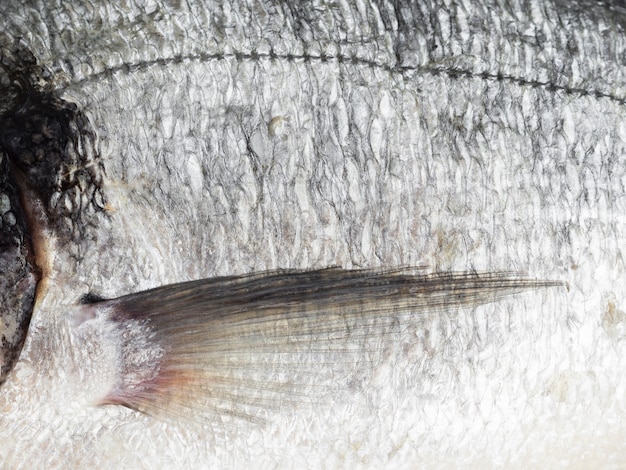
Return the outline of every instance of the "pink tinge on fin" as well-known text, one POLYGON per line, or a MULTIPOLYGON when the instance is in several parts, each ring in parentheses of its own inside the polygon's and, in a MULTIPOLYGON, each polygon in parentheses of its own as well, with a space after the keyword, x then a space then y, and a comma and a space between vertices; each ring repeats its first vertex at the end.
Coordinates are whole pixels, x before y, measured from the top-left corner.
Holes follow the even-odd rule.
POLYGON ((139 411, 146 411, 141 404, 153 400, 154 396, 159 395, 163 401, 169 396, 173 396, 176 390, 185 390, 193 382, 193 378, 184 373, 167 370, 162 370, 154 378, 136 383, 117 384, 108 394, 97 403, 99 405, 121 405, 139 411))

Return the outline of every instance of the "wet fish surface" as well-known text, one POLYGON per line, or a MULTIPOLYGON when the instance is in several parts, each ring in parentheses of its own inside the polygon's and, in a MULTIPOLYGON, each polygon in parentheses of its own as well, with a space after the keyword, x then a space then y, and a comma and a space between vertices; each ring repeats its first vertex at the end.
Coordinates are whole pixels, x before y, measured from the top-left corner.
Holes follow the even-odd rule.
POLYGON ((619 466, 623 460, 624 414, 624 209, 624 9, 619 3, 468 1, 451 2, 242 2, 227 5, 187 2, 126 2, 116 6, 92 2, 4 2, 0 8, 3 19, 0 183, 2 320, 19 317, 20 331, 2 364, 0 458, 4 468, 128 467, 132 468, 247 467, 438 467, 619 466), (30 328, 19 360, 15 363, 31 312, 30 328), (415 271, 393 266, 425 266, 415 271))

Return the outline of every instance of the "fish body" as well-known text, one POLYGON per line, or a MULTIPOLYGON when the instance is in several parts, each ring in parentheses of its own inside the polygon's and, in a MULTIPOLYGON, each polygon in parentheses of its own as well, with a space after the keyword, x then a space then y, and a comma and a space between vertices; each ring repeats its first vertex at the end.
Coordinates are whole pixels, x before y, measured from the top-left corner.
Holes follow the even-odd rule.
MULTIPOLYGON (((471 1, 449 3, 372 2, 303 4, 296 2, 126 2, 115 7, 96 2, 4 2, 0 7, 6 26, 2 50, 27 50, 39 70, 17 84, 41 98, 30 102, 63 110, 74 136, 61 148, 71 165, 56 177, 79 176, 66 192, 30 183, 47 216, 47 290, 37 302, 22 355, 0 390, 0 457, 4 467, 236 467, 439 467, 618 466, 623 462, 624 414, 624 234, 624 43, 622 6, 581 2, 471 1), (281 296, 262 301, 269 324, 233 283, 248 286, 259 275, 273 291, 312 272, 337 275, 336 284, 365 268, 385 279, 392 266, 427 266, 415 275, 430 287, 419 305, 396 300, 379 315, 366 308, 377 289, 365 289, 361 298, 350 297, 352 318, 299 292, 297 305, 281 306, 281 296), (504 272, 529 289, 480 290, 481 301, 458 295, 472 278, 502 281, 504 272), (193 296, 210 292, 211 286, 229 294, 227 306, 193 296), (444 285, 451 298, 441 307, 436 287, 444 285), (231 326, 219 317, 224 308, 237 322, 231 326), (207 413, 207 396, 216 398, 214 412, 207 413), (569 288, 543 288, 547 279, 569 288), (314 271, 338 265, 350 270, 314 271), (206 372, 211 358, 218 372, 206 372), (167 357, 190 359, 172 364, 167 357)), ((4 127, 21 133, 19 110, 33 117, 42 109, 15 108, 2 102, 4 127)), ((11 272, 26 277, 36 266, 14 263, 29 256, 15 251, 11 272)), ((24 225, 22 237, 42 232, 24 225)), ((22 189, 5 185, 2 194, 22 189)), ((313 275, 306 286, 321 286, 313 275)))

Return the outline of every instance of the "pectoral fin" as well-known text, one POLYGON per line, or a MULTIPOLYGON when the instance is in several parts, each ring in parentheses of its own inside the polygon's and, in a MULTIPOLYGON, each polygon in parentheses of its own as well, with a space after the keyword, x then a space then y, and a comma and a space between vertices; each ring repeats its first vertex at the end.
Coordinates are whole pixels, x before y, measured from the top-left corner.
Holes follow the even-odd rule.
POLYGON ((166 286, 90 305, 94 316, 105 315, 119 339, 119 378, 101 404, 119 404, 151 415, 203 420, 226 415, 257 421, 286 402, 316 401, 340 389, 346 390, 358 382, 357 378, 373 368, 385 355, 396 336, 422 318, 460 307, 474 307, 525 291, 562 285, 558 282, 530 280, 503 273, 484 274, 466 273, 416 274, 407 270, 347 270, 332 268, 312 271, 282 271, 202 280, 166 286))

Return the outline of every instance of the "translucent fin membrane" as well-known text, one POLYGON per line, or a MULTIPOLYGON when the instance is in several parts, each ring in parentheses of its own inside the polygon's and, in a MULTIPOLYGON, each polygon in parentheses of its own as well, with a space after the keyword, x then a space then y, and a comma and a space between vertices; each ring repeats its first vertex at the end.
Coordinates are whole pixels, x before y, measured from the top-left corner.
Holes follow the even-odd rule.
POLYGON ((123 405, 151 415, 202 420, 214 416, 232 416, 250 420, 262 420, 283 404, 313 402, 357 386, 366 374, 385 358, 398 335, 422 317, 464 306, 473 307, 522 291, 560 285, 556 282, 523 279, 506 273, 477 274, 473 273, 414 274, 409 270, 348 270, 330 268, 316 271, 282 271, 202 280, 166 286, 92 304, 98 315, 106 315, 120 341, 120 364, 118 381, 102 403, 123 405))

